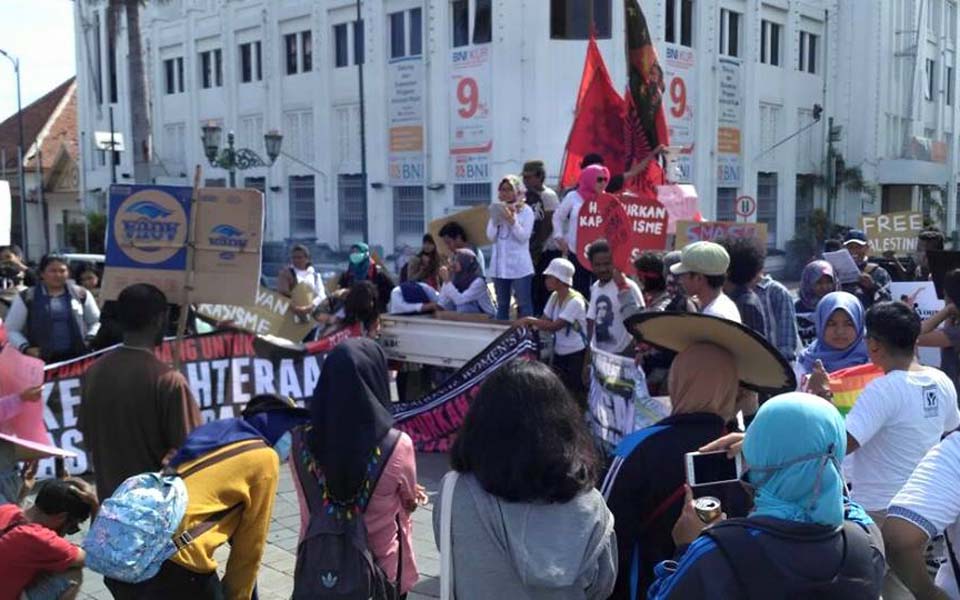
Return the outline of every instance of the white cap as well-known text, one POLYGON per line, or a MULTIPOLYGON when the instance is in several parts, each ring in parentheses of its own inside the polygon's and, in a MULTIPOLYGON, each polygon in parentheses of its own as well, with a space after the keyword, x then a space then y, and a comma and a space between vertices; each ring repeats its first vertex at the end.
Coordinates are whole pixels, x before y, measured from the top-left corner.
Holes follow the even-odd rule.
POLYGON ((575 271, 575 267, 572 262, 564 258, 555 258, 550 263, 543 273, 546 277, 548 275, 554 277, 567 286, 573 286, 573 278, 575 271))

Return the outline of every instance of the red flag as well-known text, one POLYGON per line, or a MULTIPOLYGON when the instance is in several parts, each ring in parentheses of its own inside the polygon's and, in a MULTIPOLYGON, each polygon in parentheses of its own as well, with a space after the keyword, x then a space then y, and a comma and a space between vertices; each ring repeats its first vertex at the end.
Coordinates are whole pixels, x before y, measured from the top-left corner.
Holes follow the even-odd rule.
POLYGON ((612 176, 623 172, 621 158, 624 153, 624 138, 623 121, 625 113, 624 102, 614 86, 595 40, 591 38, 588 45, 584 68, 578 93, 575 118, 567 143, 560 181, 561 187, 565 188, 575 186, 579 177, 581 160, 587 154, 593 152, 601 154, 606 160, 612 176))
MULTIPOLYGON (((658 145, 669 145, 668 128, 662 98, 665 87, 663 71, 659 64, 657 54, 651 38, 645 17, 636 0, 625 0, 626 44, 629 86, 626 95, 627 110, 625 152, 626 164, 633 165, 645 159, 658 145)), ((633 181, 625 183, 632 188, 649 193, 657 185, 665 183, 663 171, 655 161, 651 161, 647 168, 633 181)))

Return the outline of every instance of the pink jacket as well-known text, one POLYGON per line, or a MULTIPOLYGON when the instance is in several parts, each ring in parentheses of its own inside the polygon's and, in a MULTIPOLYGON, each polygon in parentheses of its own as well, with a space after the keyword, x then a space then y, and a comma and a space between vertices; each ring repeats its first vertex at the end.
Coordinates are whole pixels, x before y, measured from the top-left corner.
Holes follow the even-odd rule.
MULTIPOLYGON (((414 447, 409 435, 401 433, 390 459, 382 474, 364 514, 364 519, 368 535, 368 545, 377 562, 391 580, 396 580, 399 544, 397 537, 396 517, 399 513, 402 532, 403 562, 401 593, 408 593, 419 579, 412 543, 412 516, 402 506, 415 504, 417 477, 414 447)), ((290 464, 297 493, 301 517, 300 540, 302 540, 308 522, 309 512, 295 466, 290 464)))

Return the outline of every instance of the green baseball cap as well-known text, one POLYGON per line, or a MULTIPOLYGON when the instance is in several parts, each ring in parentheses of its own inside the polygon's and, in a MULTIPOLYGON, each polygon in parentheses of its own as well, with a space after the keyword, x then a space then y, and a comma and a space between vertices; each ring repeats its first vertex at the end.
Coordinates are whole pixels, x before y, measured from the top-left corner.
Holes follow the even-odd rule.
POLYGON ((710 276, 725 275, 729 266, 730 261, 729 254, 721 245, 712 242, 702 241, 689 244, 682 249, 681 256, 681 261, 670 268, 671 272, 676 275, 687 273, 698 273, 710 276))

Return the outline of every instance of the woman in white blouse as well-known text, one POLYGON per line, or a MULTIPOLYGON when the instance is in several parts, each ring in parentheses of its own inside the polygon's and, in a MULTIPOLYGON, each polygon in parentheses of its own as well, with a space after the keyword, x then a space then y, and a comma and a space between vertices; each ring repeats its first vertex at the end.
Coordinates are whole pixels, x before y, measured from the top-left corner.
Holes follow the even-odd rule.
POLYGON ((298 317, 305 318, 326 298, 325 286, 321 276, 315 269, 311 263, 310 251, 303 245, 297 244, 291 250, 291 264, 279 271, 277 284, 279 293, 287 297, 291 297, 292 291, 297 285, 304 283, 311 287, 314 294, 313 302, 308 305, 291 307, 298 317))
POLYGON ((498 201, 491 205, 491 216, 487 226, 487 237, 494 241, 491 263, 488 275, 493 278, 497 301, 497 320, 508 320, 512 293, 516 294, 519 318, 533 316, 532 293, 532 282, 534 271, 529 245, 536 217, 532 210, 525 202, 525 188, 518 176, 508 175, 501 180, 498 187, 498 201))
POLYGON ((468 249, 458 249, 452 257, 450 269, 444 267, 440 268, 439 276, 442 283, 438 303, 442 309, 469 314, 485 314, 490 317, 494 316, 495 308, 492 303, 485 279, 480 273, 480 266, 475 253, 468 249))

